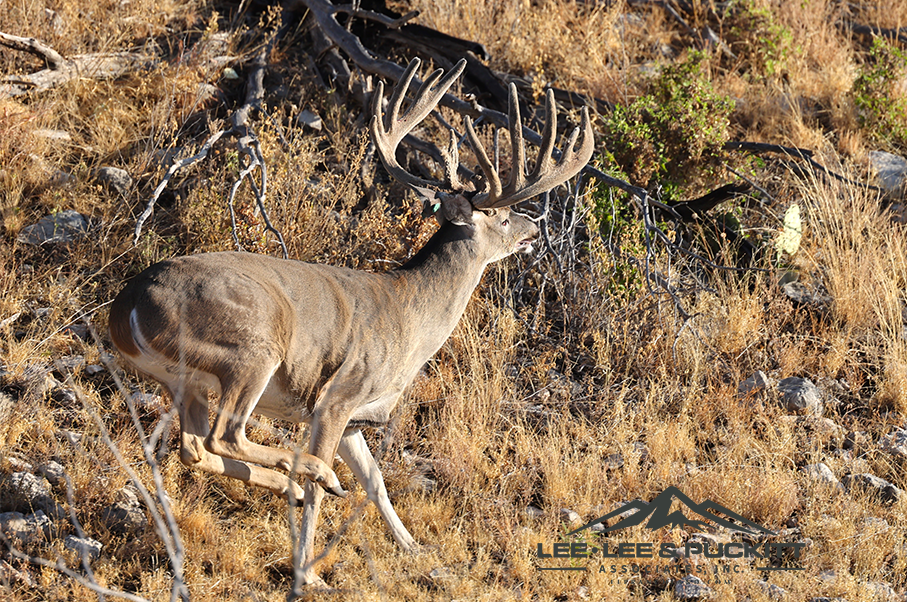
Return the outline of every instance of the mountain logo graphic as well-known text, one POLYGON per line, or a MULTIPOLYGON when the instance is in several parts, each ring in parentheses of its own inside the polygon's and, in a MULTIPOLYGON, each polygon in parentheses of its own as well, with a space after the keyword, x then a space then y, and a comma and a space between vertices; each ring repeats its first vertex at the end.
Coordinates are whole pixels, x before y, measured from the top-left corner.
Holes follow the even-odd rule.
POLYGON ((689 526, 702 530, 707 526, 703 520, 692 520, 680 511, 670 512, 673 501, 677 500, 698 516, 728 529, 752 535, 764 534, 775 535, 777 534, 710 500, 698 504, 675 487, 671 485, 649 503, 639 500, 628 503, 605 515, 586 524, 566 535, 571 536, 629 511, 636 510, 634 513, 624 518, 611 527, 605 529, 600 533, 607 533, 642 524, 648 518, 645 528, 653 530, 668 526, 672 528, 677 527, 689 526), (718 512, 736 521, 732 522, 713 513, 718 512))

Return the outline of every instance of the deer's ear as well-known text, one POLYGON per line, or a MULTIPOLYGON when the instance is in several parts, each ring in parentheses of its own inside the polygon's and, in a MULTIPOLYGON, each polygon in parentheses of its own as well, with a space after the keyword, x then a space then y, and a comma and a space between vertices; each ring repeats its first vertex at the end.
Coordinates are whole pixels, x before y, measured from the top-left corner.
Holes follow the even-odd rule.
POLYGON ((450 222, 456 225, 471 225, 473 221, 472 217, 473 207, 470 201, 460 194, 448 194, 417 186, 411 187, 425 202, 425 207, 423 211, 423 216, 434 215, 440 224, 450 222))
POLYGON ((445 220, 460 226, 473 225, 473 206, 471 202, 461 194, 455 194, 453 195, 444 195, 441 200, 441 208, 440 212, 445 220))

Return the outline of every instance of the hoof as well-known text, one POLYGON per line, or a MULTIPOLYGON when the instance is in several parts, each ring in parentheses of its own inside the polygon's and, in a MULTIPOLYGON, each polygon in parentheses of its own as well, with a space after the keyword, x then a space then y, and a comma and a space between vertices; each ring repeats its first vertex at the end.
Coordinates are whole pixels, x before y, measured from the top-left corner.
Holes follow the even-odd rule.
POLYGON ((340 486, 339 482, 333 486, 329 486, 322 482, 318 483, 323 487, 325 491, 335 496, 342 498, 347 498, 347 492, 340 486))

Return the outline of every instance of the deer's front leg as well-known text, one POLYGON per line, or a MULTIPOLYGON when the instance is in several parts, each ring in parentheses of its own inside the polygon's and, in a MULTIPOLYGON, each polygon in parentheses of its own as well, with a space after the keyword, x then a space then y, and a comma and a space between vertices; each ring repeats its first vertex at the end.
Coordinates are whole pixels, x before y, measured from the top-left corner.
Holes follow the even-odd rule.
POLYGON ((350 429, 342 436, 338 450, 341 457, 350 468, 358 481, 365 490, 369 498, 376 506, 398 545, 407 552, 416 552, 421 548, 402 523, 391 504, 381 472, 367 445, 362 432, 358 429, 350 429))

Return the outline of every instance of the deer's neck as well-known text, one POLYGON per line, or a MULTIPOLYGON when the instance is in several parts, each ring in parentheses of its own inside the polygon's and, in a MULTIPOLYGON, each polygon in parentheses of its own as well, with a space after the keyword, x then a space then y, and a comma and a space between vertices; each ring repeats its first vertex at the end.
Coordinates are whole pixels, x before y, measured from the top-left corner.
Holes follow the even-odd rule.
POLYGON ((401 293, 405 294, 407 310, 411 315, 413 324, 418 324, 423 331, 439 338, 438 348, 447 339, 460 319, 488 263, 467 229, 447 223, 442 226, 423 248, 405 265, 394 272, 399 284, 401 293))

